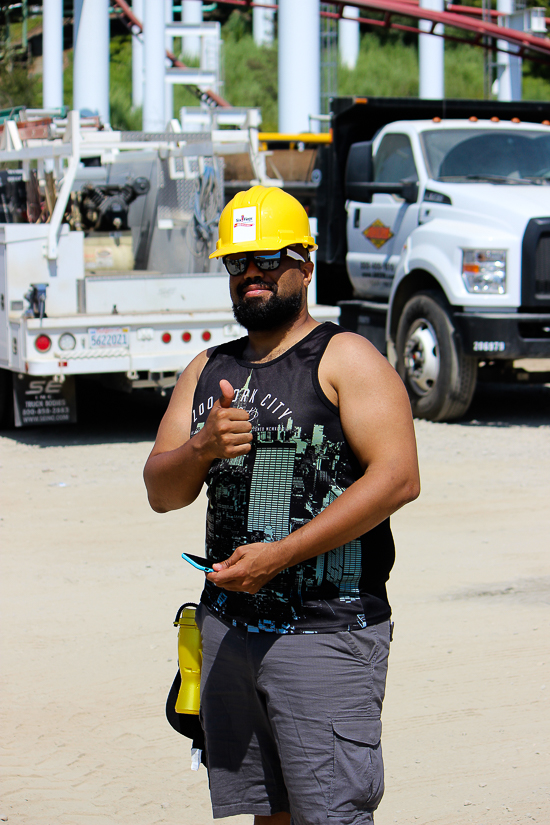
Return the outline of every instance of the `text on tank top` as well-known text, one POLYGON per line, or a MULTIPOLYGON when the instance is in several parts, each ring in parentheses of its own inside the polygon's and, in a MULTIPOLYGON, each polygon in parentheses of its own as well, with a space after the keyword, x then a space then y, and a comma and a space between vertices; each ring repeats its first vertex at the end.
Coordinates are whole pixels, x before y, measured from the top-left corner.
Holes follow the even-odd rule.
MULTIPOLYGON (((224 561, 241 545, 280 540, 315 517, 363 474, 360 466, 345 438, 336 406, 323 394, 318 377, 319 362, 331 338, 345 330, 331 323, 321 324, 282 355, 269 362, 251 363, 241 358, 247 341, 246 337, 215 348, 202 372, 194 395, 191 436, 196 434, 204 425, 212 407, 220 395, 219 380, 227 379, 235 390, 234 405, 247 410, 252 427, 253 439, 251 452, 241 457, 214 461, 207 476, 208 498, 206 533, 206 556, 214 562, 224 561)), ((253 595, 227 591, 206 581, 201 600, 209 610, 225 622, 252 630, 280 633, 334 632, 346 629, 357 629, 385 620, 391 615, 385 587, 394 559, 394 546, 388 518, 374 529, 352 541, 282 571, 253 595)))

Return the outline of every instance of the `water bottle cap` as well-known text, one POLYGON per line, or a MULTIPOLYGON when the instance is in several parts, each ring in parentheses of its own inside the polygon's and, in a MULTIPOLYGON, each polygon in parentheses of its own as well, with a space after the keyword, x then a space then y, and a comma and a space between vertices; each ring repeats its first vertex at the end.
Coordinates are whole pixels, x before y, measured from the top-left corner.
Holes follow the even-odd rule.
POLYGON ((180 614, 179 619, 173 624, 176 626, 195 626, 195 608, 188 607, 183 609, 180 614))

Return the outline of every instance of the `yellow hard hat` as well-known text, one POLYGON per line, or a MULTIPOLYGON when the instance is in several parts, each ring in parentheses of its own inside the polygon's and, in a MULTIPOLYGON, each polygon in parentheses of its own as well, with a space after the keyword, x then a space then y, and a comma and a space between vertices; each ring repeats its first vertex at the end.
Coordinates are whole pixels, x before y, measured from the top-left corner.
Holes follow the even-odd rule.
POLYGON ((219 223, 219 238, 216 245, 216 251, 211 254, 210 258, 221 257, 232 253, 261 250, 277 250, 289 246, 300 244, 311 250, 318 249, 310 232, 309 221, 305 209, 293 196, 276 187, 266 187, 258 185, 246 191, 240 192, 228 203, 222 212, 219 223))

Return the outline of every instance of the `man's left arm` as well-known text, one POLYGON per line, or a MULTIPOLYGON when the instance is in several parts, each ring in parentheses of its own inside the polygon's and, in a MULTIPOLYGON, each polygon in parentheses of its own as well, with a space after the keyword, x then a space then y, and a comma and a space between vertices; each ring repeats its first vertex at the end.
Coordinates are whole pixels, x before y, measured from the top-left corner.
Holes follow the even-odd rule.
POLYGON ((214 565, 215 572, 206 577, 223 589, 255 593, 281 570, 345 544, 372 529, 405 504, 418 497, 420 487, 414 430, 409 399, 400 378, 386 360, 366 339, 351 333, 342 333, 332 338, 322 359, 319 370, 320 384, 327 397, 338 405, 343 432, 364 473, 333 502, 308 523, 279 541, 240 546, 224 563, 214 565))

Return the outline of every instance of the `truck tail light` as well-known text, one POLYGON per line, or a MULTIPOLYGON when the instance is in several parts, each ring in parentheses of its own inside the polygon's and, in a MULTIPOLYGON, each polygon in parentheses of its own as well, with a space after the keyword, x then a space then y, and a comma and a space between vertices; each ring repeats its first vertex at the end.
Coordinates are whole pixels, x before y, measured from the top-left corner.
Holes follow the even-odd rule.
POLYGON ((210 332, 207 330, 205 330, 202 334, 202 338, 205 342, 210 341, 212 336, 210 332))
POLYGON ((190 341, 191 341, 192 336, 190 332, 188 331, 186 331, 182 333, 182 340, 186 343, 190 341))
POLYGON ((35 342, 35 348, 40 352, 47 352, 51 347, 51 339, 47 335, 41 334, 36 338, 35 342))
POLYGON ((170 343, 172 337, 170 333, 168 332, 164 332, 161 337, 162 342, 166 344, 170 343))

